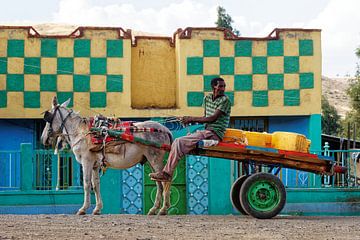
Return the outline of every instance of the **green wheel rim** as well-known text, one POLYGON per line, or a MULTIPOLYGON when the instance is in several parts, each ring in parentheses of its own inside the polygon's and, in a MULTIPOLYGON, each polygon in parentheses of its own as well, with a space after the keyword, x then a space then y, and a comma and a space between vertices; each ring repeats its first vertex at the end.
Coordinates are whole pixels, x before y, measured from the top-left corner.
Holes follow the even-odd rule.
POLYGON ((251 186, 248 191, 247 196, 249 203, 250 206, 257 211, 259 211, 264 212, 273 210, 279 204, 280 200, 280 194, 278 190, 274 184, 268 181, 258 181, 251 185, 251 186))

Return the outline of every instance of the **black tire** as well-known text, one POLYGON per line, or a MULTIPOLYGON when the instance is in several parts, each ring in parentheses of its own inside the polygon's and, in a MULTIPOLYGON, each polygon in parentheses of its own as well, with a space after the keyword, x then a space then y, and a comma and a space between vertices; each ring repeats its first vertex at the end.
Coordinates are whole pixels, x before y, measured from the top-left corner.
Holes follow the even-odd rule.
POLYGON ((232 184, 230 195, 231 202, 234 208, 238 210, 241 214, 246 215, 248 215, 244 210, 240 202, 240 191, 241 187, 244 182, 248 177, 248 175, 244 175, 240 177, 232 184))
POLYGON ((244 182, 240 190, 240 202, 245 212, 252 216, 256 218, 263 219, 268 219, 273 217, 280 213, 284 206, 286 201, 286 193, 285 188, 283 184, 279 178, 271 174, 267 173, 257 173, 248 177, 244 182))

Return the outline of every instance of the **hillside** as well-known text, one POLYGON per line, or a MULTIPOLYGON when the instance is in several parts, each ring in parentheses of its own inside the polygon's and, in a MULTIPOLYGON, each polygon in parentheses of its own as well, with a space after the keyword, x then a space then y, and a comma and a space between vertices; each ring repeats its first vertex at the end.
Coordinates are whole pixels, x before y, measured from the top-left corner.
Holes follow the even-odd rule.
POLYGON ((348 78, 330 78, 322 76, 322 94, 328 98, 330 104, 334 106, 337 110, 339 115, 343 118, 344 118, 347 112, 351 110, 350 100, 349 96, 346 94, 346 90, 347 90, 350 84, 350 82, 348 78))

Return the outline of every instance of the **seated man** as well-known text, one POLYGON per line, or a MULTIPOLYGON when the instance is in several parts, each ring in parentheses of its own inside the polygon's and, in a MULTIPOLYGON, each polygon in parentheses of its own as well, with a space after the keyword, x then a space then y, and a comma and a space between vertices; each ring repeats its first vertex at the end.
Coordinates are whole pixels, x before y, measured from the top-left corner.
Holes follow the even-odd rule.
POLYGON ((192 123, 192 122, 205 123, 205 130, 198 131, 189 135, 177 138, 172 144, 167 163, 162 171, 148 174, 152 180, 166 182, 172 180, 173 173, 180 159, 192 150, 196 148, 196 145, 200 140, 209 139, 221 141, 229 124, 231 107, 231 103, 228 97, 224 94, 226 85, 224 79, 220 78, 215 78, 211 80, 211 85, 213 92, 204 98, 205 117, 193 117, 187 116, 180 118, 180 121, 185 124, 192 123))

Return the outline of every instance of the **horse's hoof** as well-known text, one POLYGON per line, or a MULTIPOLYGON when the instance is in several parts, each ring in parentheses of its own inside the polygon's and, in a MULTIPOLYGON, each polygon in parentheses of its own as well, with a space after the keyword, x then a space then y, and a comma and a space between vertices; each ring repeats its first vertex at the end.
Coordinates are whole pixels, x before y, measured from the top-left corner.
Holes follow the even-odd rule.
POLYGON ((94 215, 101 215, 101 212, 99 210, 93 211, 92 215, 93 214, 94 215))
POLYGON ((86 212, 82 210, 79 210, 76 215, 86 215, 86 212))
POLYGON ((167 215, 167 210, 160 210, 158 214, 159 215, 167 215))
POLYGON ((151 208, 148 213, 147 215, 156 215, 156 210, 158 209, 154 208, 151 208))

